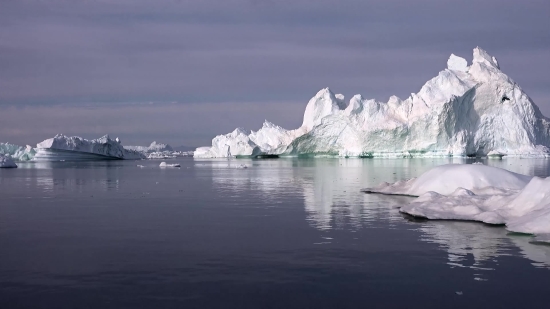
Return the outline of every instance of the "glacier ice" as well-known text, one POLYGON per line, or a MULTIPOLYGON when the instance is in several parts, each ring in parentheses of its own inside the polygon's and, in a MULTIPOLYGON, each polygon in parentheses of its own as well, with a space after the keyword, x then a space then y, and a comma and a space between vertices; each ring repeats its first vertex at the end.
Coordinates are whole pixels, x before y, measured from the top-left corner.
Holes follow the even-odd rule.
POLYGON ((321 90, 307 103, 301 128, 294 130, 287 130, 266 121, 261 129, 256 132, 239 128, 229 134, 216 136, 212 141, 212 147, 199 147, 193 155, 198 158, 272 155, 328 155, 360 157, 478 156, 523 156, 550 157, 550 120, 542 115, 539 109, 521 88, 501 70, 497 60, 479 47, 473 50, 473 59, 470 66, 464 58, 453 55, 448 59, 447 68, 425 84, 418 92, 403 100, 395 96, 390 97, 389 102, 381 102, 355 95, 347 103, 342 95, 335 94, 327 88, 321 90))
POLYGON ((119 139, 113 140, 107 135, 97 139, 89 140, 77 136, 69 137, 59 134, 54 137, 37 144, 36 153, 32 161, 63 161, 98 160, 129 159, 144 159, 145 155, 137 151, 125 149, 121 144, 119 139))
POLYGON ((550 233, 550 177, 544 178, 529 176, 513 173, 503 169, 481 165, 451 164, 436 167, 415 178, 405 181, 399 181, 392 184, 384 183, 377 187, 362 189, 368 193, 376 193, 419 196, 414 201, 400 208, 401 212, 430 219, 451 219, 480 221, 491 224, 506 224, 507 229, 514 232, 545 235, 550 233))
POLYGON ((4 155, 0 154, 0 168, 17 168, 17 165, 9 155, 4 155))
POLYGON ((18 161, 31 161, 36 153, 36 149, 28 145, 24 147, 8 143, 0 143, 0 155, 9 155, 13 160, 18 161))

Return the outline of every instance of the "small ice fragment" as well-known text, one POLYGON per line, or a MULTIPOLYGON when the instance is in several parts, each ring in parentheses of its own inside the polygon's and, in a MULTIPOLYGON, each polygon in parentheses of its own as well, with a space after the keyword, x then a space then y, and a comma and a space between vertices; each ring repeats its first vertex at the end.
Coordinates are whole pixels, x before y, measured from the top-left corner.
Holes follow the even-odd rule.
POLYGON ((180 164, 168 164, 165 162, 161 162, 159 166, 162 167, 180 167, 180 164))

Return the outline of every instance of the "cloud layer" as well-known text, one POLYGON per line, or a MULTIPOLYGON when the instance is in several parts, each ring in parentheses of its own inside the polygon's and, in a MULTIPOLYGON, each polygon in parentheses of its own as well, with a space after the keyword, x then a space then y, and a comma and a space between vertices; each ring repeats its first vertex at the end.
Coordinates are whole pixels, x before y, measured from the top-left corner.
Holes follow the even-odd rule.
MULTIPOLYGON (((164 125, 163 115, 153 113, 149 121, 159 124, 146 132, 149 139, 166 139, 175 144, 190 142, 195 145, 208 144, 211 137, 204 132, 225 133, 235 126, 260 123, 266 118, 283 126, 298 127, 305 102, 320 89, 328 86, 348 97, 359 92, 366 97, 386 100, 390 95, 407 96, 444 67, 449 54, 454 53, 470 59, 472 49, 479 45, 497 57, 504 71, 518 82, 541 108, 546 115, 550 115, 550 25, 547 1, 520 2, 507 0, 465 1, 420 0, 416 1, 362 1, 358 0, 326 1, 285 0, 281 1, 242 0, 206 1, 145 0, 129 1, 53 1, 3 1, 0 5, 0 106, 40 110, 45 115, 55 115, 67 105, 72 106, 71 113, 78 113, 78 107, 83 105, 95 107, 92 123, 66 121, 64 125, 45 118, 41 123, 68 134, 96 133, 97 126, 113 134, 142 131, 141 124, 137 120, 113 128, 109 114, 123 109, 128 119, 142 117, 126 103, 161 102, 176 102, 171 113, 185 110, 188 105, 204 104, 195 118, 211 119, 217 111, 224 110, 221 121, 205 122, 213 126, 206 131, 195 129, 176 131, 181 125, 164 125), (257 111, 243 110, 255 106, 257 111)), ((40 139, 44 131, 32 123, 25 114, 11 113, 17 123, 0 122, 0 139, 21 143, 40 139)))

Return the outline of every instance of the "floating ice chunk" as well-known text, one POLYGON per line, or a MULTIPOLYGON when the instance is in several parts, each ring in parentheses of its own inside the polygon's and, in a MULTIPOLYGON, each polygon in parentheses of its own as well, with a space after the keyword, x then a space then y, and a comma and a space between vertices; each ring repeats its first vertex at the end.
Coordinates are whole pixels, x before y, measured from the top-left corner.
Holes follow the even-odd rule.
POLYGON ((401 212, 430 219, 450 219, 479 221, 492 224, 506 224, 507 229, 511 231, 539 235, 550 234, 550 178, 533 177, 514 173, 498 168, 481 165, 466 165, 446 165, 435 167, 415 179, 389 184, 385 183, 375 188, 368 188, 361 191, 373 193, 416 195, 420 197, 400 208, 401 212))
POLYGON ((7 156, 3 155, 0 154, 0 168, 17 168, 17 166, 10 156, 8 154, 7 156))
POLYGON ((180 164, 168 164, 165 162, 161 162, 159 165, 159 167, 180 167, 180 164))

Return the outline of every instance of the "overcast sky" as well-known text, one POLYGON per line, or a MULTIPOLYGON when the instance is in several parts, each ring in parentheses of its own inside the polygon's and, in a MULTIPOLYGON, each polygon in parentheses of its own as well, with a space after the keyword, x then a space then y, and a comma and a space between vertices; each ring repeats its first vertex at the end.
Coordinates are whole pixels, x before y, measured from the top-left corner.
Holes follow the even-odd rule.
POLYGON ((473 47, 480 46, 498 59, 502 70, 523 87, 546 116, 550 116, 550 4, 547 0, 518 1, 514 0, 399 0, 370 1, 364 0, 313 1, 299 0, 123 0, 119 1, 105 0, 1 0, 0 5, 0 142, 35 144, 58 133, 94 138, 107 133, 121 137, 124 144, 147 144, 154 140, 171 144, 197 146, 208 145, 214 135, 231 132, 237 126, 257 130, 265 119, 290 129, 300 126, 306 102, 321 88, 327 87, 350 98, 355 94, 386 101, 392 94, 405 98, 446 67, 447 58, 452 52, 471 61, 473 47))

